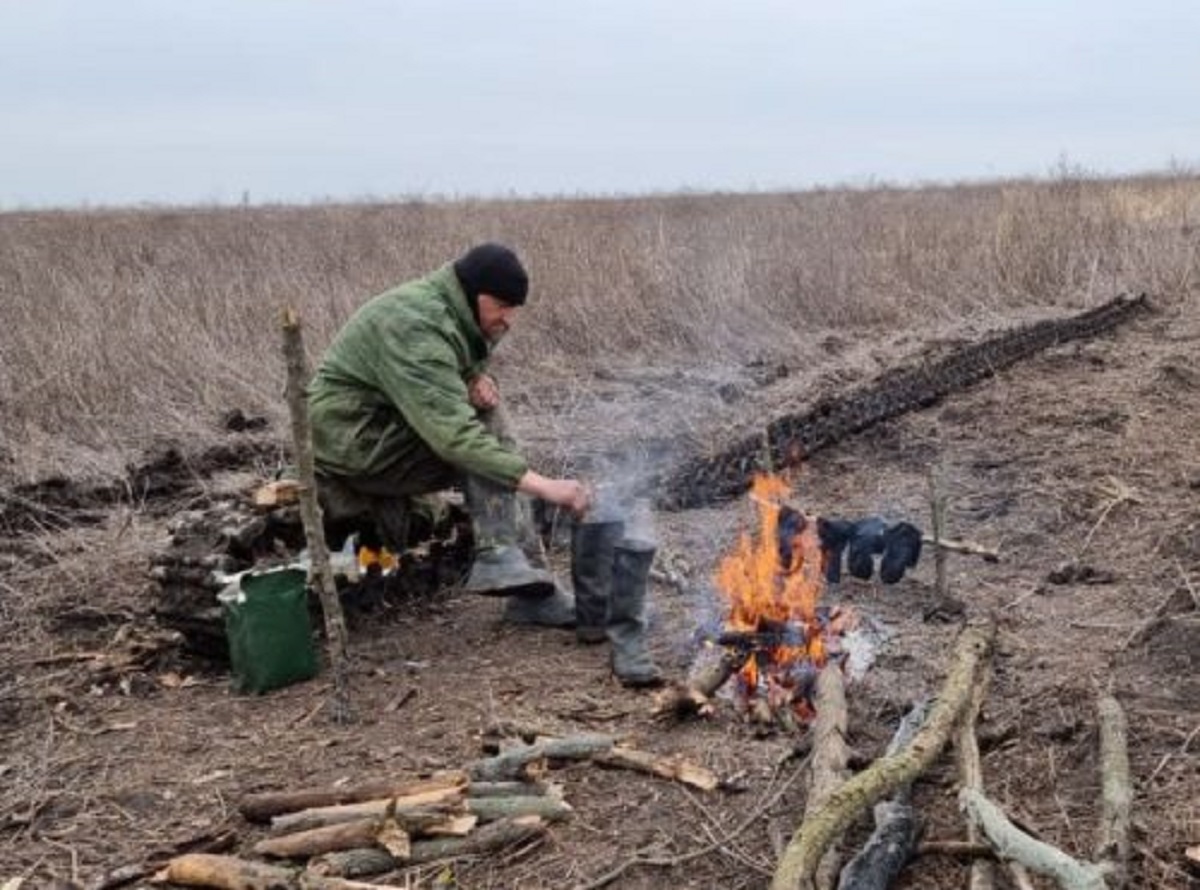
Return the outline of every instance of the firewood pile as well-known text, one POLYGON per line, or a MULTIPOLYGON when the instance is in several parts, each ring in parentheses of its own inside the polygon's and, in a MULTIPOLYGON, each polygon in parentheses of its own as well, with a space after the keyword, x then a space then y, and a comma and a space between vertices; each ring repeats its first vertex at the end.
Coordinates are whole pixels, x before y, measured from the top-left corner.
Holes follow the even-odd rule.
POLYGON ((606 768, 630 770, 679 782, 706 792, 718 788, 719 779, 707 769, 677 757, 660 755, 626 746, 610 735, 588 734, 560 737, 537 736, 534 731, 494 726, 484 748, 495 753, 455 770, 416 780, 382 780, 351 787, 253 793, 244 797, 237 808, 247 822, 267 826, 268 836, 252 844, 250 857, 208 853, 188 853, 169 860, 159 877, 170 884, 242 890, 297 887, 342 890, 366 886, 354 879, 385 874, 428 863, 468 856, 484 856, 525 844, 536 844, 553 824, 571 818, 573 812, 561 785, 548 781, 551 768, 567 763, 586 761, 606 768))

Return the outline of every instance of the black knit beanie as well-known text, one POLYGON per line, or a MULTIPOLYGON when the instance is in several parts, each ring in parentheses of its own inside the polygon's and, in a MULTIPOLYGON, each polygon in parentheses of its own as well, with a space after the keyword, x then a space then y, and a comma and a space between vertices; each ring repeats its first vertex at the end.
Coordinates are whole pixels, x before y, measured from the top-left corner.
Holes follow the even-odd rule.
POLYGON ((525 303, 528 290, 528 276, 516 254, 511 249, 496 243, 484 243, 473 248, 452 264, 474 313, 478 318, 478 296, 482 293, 488 294, 512 306, 521 306, 525 303))

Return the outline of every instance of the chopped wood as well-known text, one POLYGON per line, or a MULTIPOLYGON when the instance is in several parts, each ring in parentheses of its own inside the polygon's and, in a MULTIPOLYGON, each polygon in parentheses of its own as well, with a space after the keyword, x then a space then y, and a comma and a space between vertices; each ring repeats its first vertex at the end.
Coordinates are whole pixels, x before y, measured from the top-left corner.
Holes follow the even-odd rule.
POLYGON ((256 508, 264 510, 271 510, 277 507, 298 503, 301 493, 302 486, 298 480, 286 479, 279 479, 261 485, 253 494, 253 502, 256 508))
POLYGON ((330 852, 376 845, 386 846, 397 859, 407 858, 409 844, 407 833, 392 820, 367 818, 315 828, 290 834, 265 839, 255 844, 253 851, 260 855, 293 859, 305 858, 330 852))
POLYGON ((917 844, 916 856, 939 855, 965 859, 986 858, 994 860, 996 856, 995 852, 988 844, 956 840, 928 840, 917 844))
POLYGON ((383 885, 370 885, 334 877, 303 874, 287 868, 222 855, 206 854, 187 854, 170 860, 162 876, 167 883, 224 890, 372 890, 401 890, 383 885))
POLYGON ((713 710, 712 697, 728 680, 742 668, 750 654, 744 650, 724 649, 716 661, 703 667, 684 683, 676 683, 656 693, 653 711, 656 715, 681 718, 696 715, 707 715, 713 710))
POLYGON ((297 831, 364 818, 379 818, 390 811, 401 824, 419 825, 422 820, 433 820, 463 813, 464 790, 457 787, 438 791, 434 790, 398 798, 385 798, 342 805, 312 808, 293 813, 287 813, 274 817, 271 822, 273 832, 278 833, 297 831))
POLYGON ((1100 767, 1102 790, 1102 812, 1096 858, 1104 865, 1109 886, 1114 890, 1121 890, 1128 882, 1128 863, 1130 847, 1130 823, 1132 803, 1132 790, 1127 742, 1127 727, 1125 713, 1118 701, 1112 695, 1101 695, 1097 703, 1100 741, 1100 767))
POLYGON ((1102 869, 1091 863, 1080 862, 1059 849, 1036 839, 1019 829, 1009 821, 1001 809, 976 789, 964 788, 959 795, 960 805, 993 847, 1000 858, 1015 860, 1030 870, 1053 877, 1066 890, 1107 890, 1102 869))
POLYGON ((585 760, 602 751, 608 750, 616 743, 613 736, 594 734, 584 734, 565 738, 541 740, 531 745, 520 745, 492 757, 476 761, 466 768, 472 781, 496 781, 535 780, 544 772, 547 760, 585 760))
POLYGON ((282 313, 283 353, 286 365, 286 388, 295 456, 301 484, 299 492, 300 510, 311 562, 311 571, 323 610, 333 682, 332 717, 336 723, 350 722, 351 716, 347 675, 348 665, 348 632, 336 586, 317 496, 315 470, 306 392, 309 374, 306 364, 301 322, 297 312, 289 307, 282 313))
POLYGON ((987 662, 995 636, 994 625, 967 628, 960 634, 952 657, 950 670, 927 720, 910 745, 900 752, 883 758, 839 787, 818 811, 804 820, 789 843, 779 863, 771 885, 772 890, 798 890, 811 888, 817 867, 827 847, 873 804, 909 784, 935 761, 947 743, 957 721, 968 704, 980 671, 987 662))
POLYGON ((475 856, 489 853, 542 836, 546 830, 546 823, 534 815, 492 822, 462 838, 414 841, 407 861, 399 861, 385 850, 370 848, 327 854, 309 863, 310 874, 351 878, 382 874, 402 867, 466 856, 475 856))
MULTIPOLYGON (((983 793, 982 764, 975 726, 986 695, 991 671, 985 666, 972 693, 971 702, 960 723, 956 738, 956 751, 961 787, 974 789, 983 793)), ((992 890, 995 886, 995 873, 991 862, 976 860, 971 865, 967 890, 992 890)), ((977 825, 968 822, 968 843, 978 843, 981 839, 977 825)))
POLYGON ((529 782, 506 781, 502 782, 471 782, 467 789, 467 798, 478 798, 540 796, 550 795, 561 796, 562 792, 561 786, 540 782, 529 782))
POLYGON ((614 768, 628 769, 670 779, 706 791, 711 791, 719 786, 719 778, 711 770, 683 759, 677 755, 663 756, 619 745, 608 751, 597 754, 593 759, 599 765, 614 768))
MULTIPOLYGON (((844 782, 848 774, 847 715, 843 674, 840 665, 829 663, 817 675, 813 704, 815 715, 811 730, 812 750, 809 768, 809 789, 805 805, 805 817, 815 814, 844 782)), ((817 890, 833 890, 840 870, 840 856, 835 842, 830 842, 816 869, 814 880, 817 890)))
POLYGON ((1196 865, 1200 865, 1200 845, 1185 848, 1185 857, 1191 862, 1196 865))
POLYGON ((466 774, 460 771, 453 771, 422 780, 385 780, 344 788, 311 789, 294 791, 254 793, 244 796, 237 807, 244 819, 253 822, 267 822, 277 815, 314 808, 333 806, 386 798, 401 798, 440 790, 466 787, 468 780, 466 774))
POLYGON ((512 796, 481 798, 468 798, 466 803, 468 813, 476 817, 484 824, 510 818, 525 816, 537 816, 547 822, 557 822, 569 818, 573 813, 572 807, 561 798, 549 795, 516 797, 512 796))
POLYGON ((927 535, 921 538, 923 543, 941 550, 967 555, 979 556, 984 562, 995 563, 1000 561, 1000 554, 998 550, 973 541, 960 539, 939 539, 933 536, 927 535))
MULTIPOLYGON (((838 885, 839 890, 885 890, 894 882, 913 855, 920 828, 910 803, 911 793, 909 784, 899 789, 891 800, 876 804, 873 811, 874 829, 867 842, 842 870, 838 885)), ((929 710, 928 698, 917 702, 902 719, 884 755, 892 756, 903 750, 910 744, 926 718, 929 710)))

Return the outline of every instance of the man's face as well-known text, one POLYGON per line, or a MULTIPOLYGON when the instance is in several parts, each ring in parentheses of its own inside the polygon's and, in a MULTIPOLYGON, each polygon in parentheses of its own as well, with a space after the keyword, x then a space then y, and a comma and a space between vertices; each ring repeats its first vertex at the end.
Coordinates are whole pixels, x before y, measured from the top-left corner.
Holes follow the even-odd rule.
POLYGON ((486 339, 493 344, 498 343, 508 331, 515 319, 519 307, 508 304, 486 293, 480 293, 478 299, 479 320, 481 329, 486 339))

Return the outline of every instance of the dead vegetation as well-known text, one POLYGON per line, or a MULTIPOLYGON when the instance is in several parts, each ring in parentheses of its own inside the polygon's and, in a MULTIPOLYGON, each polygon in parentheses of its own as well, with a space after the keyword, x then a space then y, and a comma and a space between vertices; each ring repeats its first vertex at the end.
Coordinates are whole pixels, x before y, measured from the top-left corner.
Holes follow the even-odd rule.
MULTIPOLYGON (((543 459, 570 463, 579 453, 635 443, 636 460, 655 459, 660 442, 685 435, 724 445, 739 431, 869 381, 892 364, 1020 322, 1073 312, 1124 292, 1148 292, 1154 311, 1097 340, 1060 346, 929 408, 888 421, 813 457, 796 493, 814 514, 910 517, 926 529, 930 469, 945 500, 945 534, 997 549, 999 562, 948 553, 943 582, 972 618, 997 617, 994 672, 975 726, 985 790, 1021 831, 1085 863, 1103 858, 1095 838, 1119 853, 1131 887, 1187 888, 1200 822, 1195 761, 1200 745, 1200 511, 1200 393, 1191 370, 1200 336, 1196 258, 1200 184, 1183 174, 1108 182, 1070 175, 1048 182, 751 196, 678 196, 635 200, 23 214, 0 215, 0 610, 0 879, 128 886, 175 855, 250 854, 266 835, 238 818, 235 802, 254 792, 351 787, 383 776, 409 780, 460 767, 483 754, 498 723, 531 725, 559 739, 600 732, 660 758, 677 756, 718 779, 715 790, 570 761, 554 772, 574 811, 570 819, 516 834, 498 851, 443 856, 378 880, 410 887, 767 887, 807 805, 805 754, 794 736, 742 724, 718 696, 707 719, 665 727, 649 699, 610 681, 606 652, 497 623, 498 606, 447 590, 352 623, 350 685, 360 720, 347 728, 330 725, 328 676, 257 699, 230 695, 226 677, 174 656, 154 628, 147 567, 173 513, 243 493, 285 458, 286 418, 277 318, 284 303, 299 307, 314 354, 357 302, 390 283, 438 264, 481 237, 508 239, 530 258, 537 299, 504 349, 502 380, 521 432, 543 459), (1105 729, 1094 710, 1098 690, 1111 691, 1124 708, 1132 798, 1128 822, 1101 810, 1105 729), (148 449, 182 445, 179 459, 146 461, 148 449), (230 431, 263 417, 267 430, 230 431)), ((881 754, 911 700, 938 690, 958 628, 921 620, 940 594, 930 558, 896 587, 848 581, 837 594, 892 629, 885 652, 863 681, 846 687, 847 738, 855 764, 881 754)), ((657 516, 665 554, 653 623, 655 660, 679 678, 693 661, 693 630, 713 613, 702 582, 745 518, 745 504, 657 516)), ((969 844, 957 801, 961 767, 945 756, 904 794, 925 823, 917 856, 896 887, 965 887, 982 848, 969 844)), ((847 859, 871 831, 860 817, 841 844, 847 859)))

